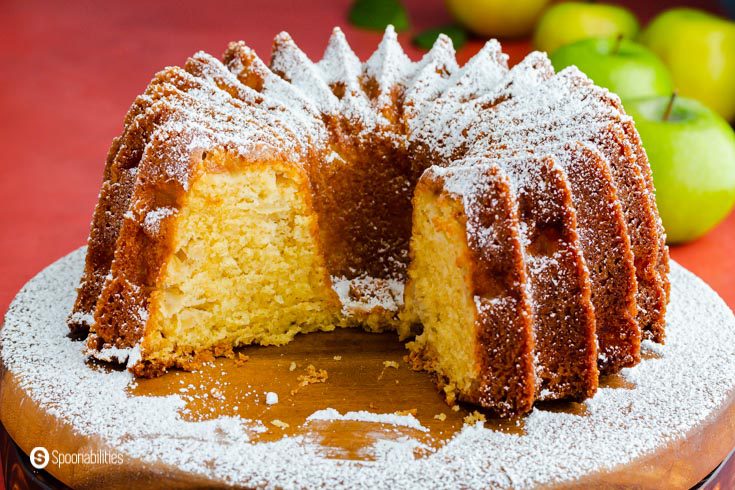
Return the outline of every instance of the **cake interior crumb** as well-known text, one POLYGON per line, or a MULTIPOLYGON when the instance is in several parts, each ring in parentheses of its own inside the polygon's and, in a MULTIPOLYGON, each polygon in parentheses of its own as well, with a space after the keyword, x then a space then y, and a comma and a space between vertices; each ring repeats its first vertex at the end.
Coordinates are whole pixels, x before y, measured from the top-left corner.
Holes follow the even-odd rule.
POLYGON ((465 425, 474 425, 480 422, 485 423, 486 419, 485 415, 475 410, 464 418, 465 425))

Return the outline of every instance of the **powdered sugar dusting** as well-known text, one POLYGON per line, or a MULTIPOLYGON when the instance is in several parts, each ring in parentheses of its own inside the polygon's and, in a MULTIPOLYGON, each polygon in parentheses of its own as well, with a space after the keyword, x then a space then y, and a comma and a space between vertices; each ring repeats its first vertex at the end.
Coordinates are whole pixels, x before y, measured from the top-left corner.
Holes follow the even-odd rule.
POLYGON ((322 420, 320 421, 360 421, 387 424, 397 426, 404 426, 425 432, 429 432, 413 415, 383 414, 379 414, 366 411, 352 411, 341 414, 336 410, 332 408, 327 408, 313 413, 305 420, 310 421, 322 420))
POLYGON ((403 304, 403 298, 404 282, 394 279, 386 279, 364 276, 351 279, 344 277, 332 277, 333 290, 338 294, 343 306, 343 314, 349 316, 358 313, 367 313, 379 307, 390 312, 397 312, 403 304))
POLYGON ((94 317, 91 313, 79 312, 74 312, 69 316, 69 321, 76 323, 85 324, 83 325, 91 326, 94 322, 94 317))
POLYGON ((366 62, 364 66, 364 73, 367 78, 375 81, 378 87, 378 93, 376 99, 377 108, 387 107, 391 102, 391 91, 398 87, 405 87, 408 78, 413 69, 414 65, 402 49, 393 26, 388 26, 382 40, 377 49, 366 62))
POLYGON ((316 105, 319 110, 324 113, 335 113, 339 106, 339 100, 332 92, 328 84, 324 79, 320 70, 297 46, 289 35, 284 32, 277 36, 271 64, 272 69, 280 74, 294 86, 304 92, 316 105))
MULTIPOLYGON (((646 360, 635 368, 623 370, 622 376, 636 386, 632 389, 602 388, 594 399, 586 401, 587 416, 535 410, 526 419, 524 436, 497 432, 476 425, 466 427, 443 447, 419 459, 412 450, 420 444, 412 438, 381 442, 374 447, 375 461, 330 460, 302 437, 286 437, 274 443, 249 443, 249 434, 262 429, 262 423, 229 416, 203 422, 184 421, 179 414, 185 403, 180 396, 148 397, 128 395, 126 388, 133 378, 128 372, 106 372, 86 366, 80 344, 65 337, 65 316, 73 300, 75 285, 83 266, 84 249, 80 249, 44 270, 21 291, 9 309, 1 335, 3 364, 33 402, 61 421, 69 423, 82 435, 97 437, 129 457, 166 465, 220 482, 245 486, 362 488, 471 487, 525 488, 573 479, 644 456, 665 443, 681 438, 729 400, 735 387, 735 319, 722 300, 697 278, 674 263, 672 269, 672 306, 669 312, 666 348, 645 343, 645 349, 656 349, 660 357, 646 360)), ((412 423, 410 419, 363 412, 351 415, 325 410, 312 415, 311 419, 373 419, 382 423, 412 423)))
POLYGON ((171 216, 179 212, 174 208, 165 207, 152 210, 148 212, 143 220, 143 226, 146 231, 154 235, 158 233, 160 228, 160 224, 163 219, 169 216, 171 216))
MULTIPOLYGON (((82 268, 84 249, 80 249, 46 269, 26 286, 11 305, 1 335, 3 364, 16 378, 27 395, 55 417, 71 424, 80 434, 97 436, 126 455, 169 465, 216 480, 244 485, 266 482, 274 486, 322 486, 370 488, 404 488, 416 486, 510 487, 523 488, 576 477, 639 458, 663 443, 683 436, 730 398, 735 380, 735 318, 719 297, 694 276, 675 264, 672 269, 672 306, 669 316, 667 347, 659 351, 660 358, 645 361, 635 368, 623 370, 623 376, 637 385, 632 390, 602 388, 596 397, 586 402, 590 414, 584 417, 535 409, 526 420, 526 434, 521 436, 491 431, 479 425, 465 428, 442 449, 424 458, 380 458, 372 462, 331 460, 322 456, 301 438, 285 438, 275 443, 248 444, 248 433, 260 423, 230 417, 202 422, 183 421, 177 413, 185 404, 179 396, 135 397, 125 393, 132 376, 126 372, 103 372, 86 366, 80 344, 66 338, 64 318, 73 299, 74 287, 82 268)), ((370 420, 419 428, 407 417, 363 412, 342 414, 327 410, 313 414, 309 420, 370 420)), ((405 440, 399 447, 414 447, 417 441, 405 440)))

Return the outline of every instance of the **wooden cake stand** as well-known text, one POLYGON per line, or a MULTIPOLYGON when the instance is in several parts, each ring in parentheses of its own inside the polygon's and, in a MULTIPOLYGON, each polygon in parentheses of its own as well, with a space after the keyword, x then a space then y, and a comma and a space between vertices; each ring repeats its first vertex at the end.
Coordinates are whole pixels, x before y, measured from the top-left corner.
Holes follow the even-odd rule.
POLYGON ((584 403, 542 403, 528 416, 514 420, 481 419, 471 406, 453 410, 442 400, 428 374, 411 371, 403 360, 406 350, 393 334, 370 334, 353 329, 305 335, 283 347, 248 347, 234 359, 220 359, 193 373, 175 371, 153 380, 134 380, 127 371, 87 360, 81 343, 67 337, 65 322, 83 264, 83 248, 50 265, 23 288, 9 309, 0 337, 3 372, 0 387, 0 420, 17 447, 53 477, 48 480, 76 488, 328 487, 401 488, 411 487, 576 488, 602 487, 691 488, 712 472, 735 446, 735 317, 718 295, 692 274, 674 263, 666 346, 645 343, 642 364, 602 380, 598 395, 584 403))

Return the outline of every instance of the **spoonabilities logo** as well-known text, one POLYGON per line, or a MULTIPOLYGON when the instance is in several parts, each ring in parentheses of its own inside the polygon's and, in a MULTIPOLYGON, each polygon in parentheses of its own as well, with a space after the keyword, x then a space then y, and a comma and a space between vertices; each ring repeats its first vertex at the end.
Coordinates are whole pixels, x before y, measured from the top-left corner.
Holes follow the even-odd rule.
POLYGON ((50 459, 49 451, 44 447, 36 447, 31 450, 30 455, 30 461, 32 466, 37 469, 41 470, 45 468, 49 463, 50 459))

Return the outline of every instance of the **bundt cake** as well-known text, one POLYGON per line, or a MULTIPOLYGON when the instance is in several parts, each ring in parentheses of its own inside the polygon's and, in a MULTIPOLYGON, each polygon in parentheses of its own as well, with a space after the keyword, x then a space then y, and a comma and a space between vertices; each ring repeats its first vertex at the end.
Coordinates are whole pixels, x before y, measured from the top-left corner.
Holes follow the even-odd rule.
POLYGON ((650 167, 633 123, 616 96, 595 85, 573 66, 555 74, 545 54, 534 52, 510 70, 498 42, 491 40, 466 65, 458 67, 450 40, 442 35, 422 60, 413 63, 404 53, 390 27, 375 53, 362 64, 336 28, 321 61, 313 64, 285 32, 276 37, 269 67, 242 42, 230 44, 221 61, 200 51, 181 67, 170 67, 157 74, 126 115, 123 134, 112 142, 89 238, 85 270, 68 324, 74 336, 87 337, 87 352, 99 359, 124 363, 137 376, 156 376, 173 367, 188 369, 245 344, 285 344, 298 333, 357 325, 371 331, 395 330, 407 343, 413 365, 433 372, 448 398, 478 404, 504 416, 528 412, 536 400, 581 400, 594 395, 600 375, 639 363, 641 338, 663 343, 668 293, 668 252, 654 197, 650 167))

